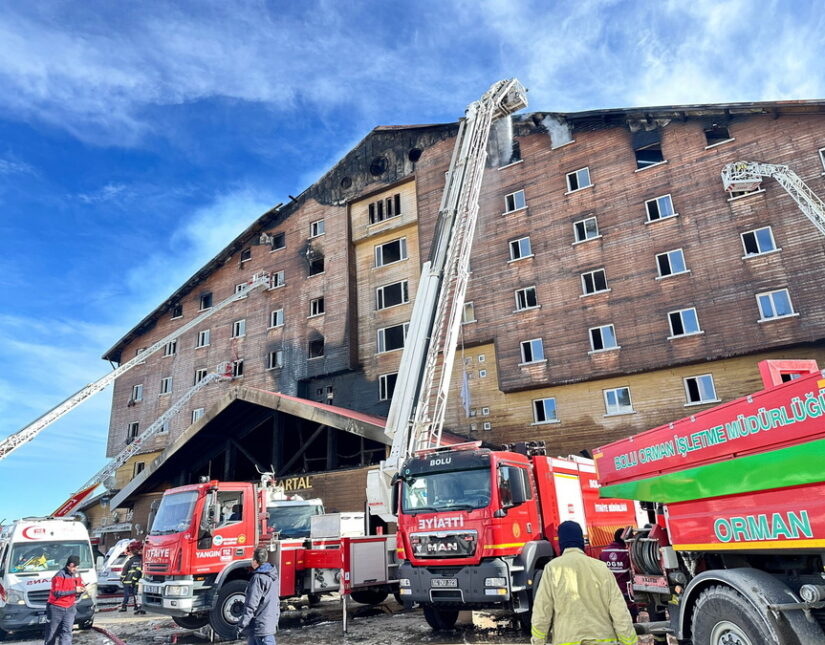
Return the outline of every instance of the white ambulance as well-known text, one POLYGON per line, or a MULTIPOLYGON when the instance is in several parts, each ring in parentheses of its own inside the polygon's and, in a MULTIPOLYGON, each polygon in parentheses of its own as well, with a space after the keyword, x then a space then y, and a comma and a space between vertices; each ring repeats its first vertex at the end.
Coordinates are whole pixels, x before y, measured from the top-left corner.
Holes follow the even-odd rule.
POLYGON ((25 518, 2 527, 0 534, 0 639, 7 633, 37 628, 47 622, 46 606, 50 591, 52 577, 64 566, 70 555, 79 555, 80 563, 77 570, 87 589, 77 600, 76 622, 84 629, 90 628, 93 622, 96 600, 97 576, 87 529, 80 521, 70 518, 25 518))

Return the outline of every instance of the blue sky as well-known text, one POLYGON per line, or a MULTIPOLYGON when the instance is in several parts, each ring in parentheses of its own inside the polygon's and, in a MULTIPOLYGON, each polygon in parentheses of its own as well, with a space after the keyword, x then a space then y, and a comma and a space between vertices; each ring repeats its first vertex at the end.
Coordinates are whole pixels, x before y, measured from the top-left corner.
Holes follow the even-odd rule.
MULTIPOLYGON (((110 368, 99 356, 263 211, 306 188, 376 125, 452 121, 496 79, 517 76, 529 90, 531 110, 570 111, 643 105, 825 98, 825 11, 814 1, 713 0, 626 2, 617 0, 535 1, 433 0, 347 3, 336 1, 274 2, 255 0, 130 3, 54 1, 3 3, 0 13, 0 347, 0 437, 8 436, 110 368)), ((0 463, 0 520, 51 512, 103 464, 111 394, 107 390, 68 415, 0 463)))

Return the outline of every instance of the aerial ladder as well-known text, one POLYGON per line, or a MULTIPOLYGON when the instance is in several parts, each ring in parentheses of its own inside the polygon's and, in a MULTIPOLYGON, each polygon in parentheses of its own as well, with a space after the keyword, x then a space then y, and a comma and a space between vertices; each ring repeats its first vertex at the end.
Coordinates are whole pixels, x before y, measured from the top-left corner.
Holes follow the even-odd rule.
POLYGON ((200 390, 215 382, 232 380, 233 376, 231 362, 225 362, 218 365, 216 370, 208 374, 200 380, 181 397, 177 400, 160 416, 100 470, 94 475, 73 495, 51 515, 57 517, 71 514, 84 499, 111 476, 134 455, 140 452, 146 442, 162 430, 167 422, 171 420, 200 390))
POLYGON ((367 494, 369 512, 387 522, 396 521, 390 499, 393 481, 404 460, 416 451, 440 445, 451 375, 462 317, 469 271, 469 264, 479 205, 479 197, 487 155, 487 145, 493 120, 507 117, 527 105, 526 90, 517 79, 497 81, 479 100, 469 105, 460 124, 447 176, 429 259, 423 265, 385 430, 391 441, 390 455, 378 467, 368 473, 367 494))
POLYGON ((32 440, 45 428, 62 417, 95 394, 101 391, 135 366, 142 364, 146 359, 182 335, 198 326, 206 319, 237 301, 244 298, 251 292, 261 287, 270 285, 270 275, 264 271, 256 274, 242 287, 232 295, 198 316, 147 348, 103 377, 86 386, 24 428, 0 441, 0 461, 18 448, 32 440))
POLYGON ((801 210, 823 235, 825 235, 825 204, 804 182, 797 174, 786 165, 770 164, 758 162, 740 161, 727 164, 723 169, 721 175, 725 191, 733 192, 740 191, 752 191, 760 188, 763 178, 772 177, 782 186, 797 204, 801 210))

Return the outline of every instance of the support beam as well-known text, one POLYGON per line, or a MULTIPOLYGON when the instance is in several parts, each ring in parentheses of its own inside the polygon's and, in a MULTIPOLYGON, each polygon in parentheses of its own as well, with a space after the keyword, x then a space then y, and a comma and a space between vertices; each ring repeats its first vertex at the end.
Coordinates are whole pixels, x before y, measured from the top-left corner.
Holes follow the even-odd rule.
POLYGON ((282 468, 279 469, 277 475, 279 477, 287 473, 296 461, 303 456, 306 450, 321 433, 326 426, 322 425, 319 425, 310 437, 282 468))
POLYGON ((261 465, 255 457, 240 444, 233 439, 229 439, 232 445, 236 451, 241 453, 244 456, 260 471, 266 472, 268 467, 261 465))

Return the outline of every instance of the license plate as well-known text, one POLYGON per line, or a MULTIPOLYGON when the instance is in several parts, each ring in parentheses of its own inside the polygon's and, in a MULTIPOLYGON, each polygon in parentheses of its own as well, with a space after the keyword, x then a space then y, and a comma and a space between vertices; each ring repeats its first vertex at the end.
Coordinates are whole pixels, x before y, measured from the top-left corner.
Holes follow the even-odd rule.
POLYGON ((40 624, 44 624, 48 622, 48 617, 45 613, 44 615, 40 615, 38 619, 40 624))
POLYGON ((146 585, 144 584, 142 588, 144 593, 155 594, 162 594, 162 585, 146 585))
POLYGON ((445 578, 441 579, 436 578, 431 580, 431 587, 440 587, 457 588, 457 578, 449 579, 445 578))

